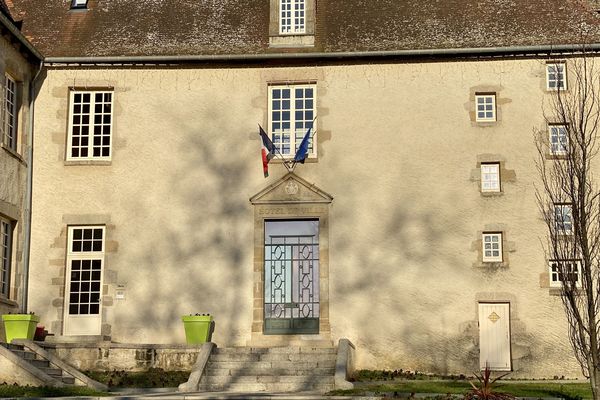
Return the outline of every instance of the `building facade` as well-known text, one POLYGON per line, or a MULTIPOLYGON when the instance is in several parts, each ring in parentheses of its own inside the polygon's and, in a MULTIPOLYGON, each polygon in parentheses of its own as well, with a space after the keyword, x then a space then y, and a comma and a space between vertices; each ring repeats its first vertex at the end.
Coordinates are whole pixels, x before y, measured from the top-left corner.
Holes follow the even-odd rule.
POLYGON ((30 114, 31 84, 40 66, 41 55, 31 45, 21 32, 4 2, 0 1, 0 76, 0 256, 0 314, 21 312, 25 301, 26 283, 24 267, 25 249, 30 206, 27 185, 30 162, 31 136, 30 114))
POLYGON ((574 1, 558 19, 550 2, 542 1, 534 11, 523 2, 495 10, 499 16, 453 3, 442 9, 433 3, 381 1, 378 14, 357 2, 273 1, 222 2, 218 5, 182 1, 178 9, 170 4, 21 0, 13 6, 25 14, 24 29, 46 55, 45 79, 36 100, 29 308, 39 314, 57 340, 110 340, 118 342, 183 343, 180 315, 210 312, 216 320, 215 342, 221 346, 328 345, 345 336, 357 346, 357 368, 399 368, 440 373, 470 373, 487 364, 497 370, 513 370, 513 377, 579 377, 580 370, 570 350, 557 279, 540 243, 547 233, 535 202, 536 158, 533 130, 548 132, 548 158, 561 152, 561 127, 548 125, 543 112, 556 87, 568 86, 571 62, 578 56, 580 30, 572 21, 586 23, 591 40, 600 36, 600 25, 590 4, 574 1), (263 178, 258 125, 263 126, 279 152, 263 178), (310 127, 309 158, 289 171, 282 159, 291 160, 310 127))

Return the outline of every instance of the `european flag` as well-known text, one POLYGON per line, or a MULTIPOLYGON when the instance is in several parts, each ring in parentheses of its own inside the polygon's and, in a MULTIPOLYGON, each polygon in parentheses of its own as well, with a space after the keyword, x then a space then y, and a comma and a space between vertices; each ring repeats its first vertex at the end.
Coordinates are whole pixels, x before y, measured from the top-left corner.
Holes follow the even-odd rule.
POLYGON ((301 163, 303 164, 308 156, 308 150, 309 144, 310 134, 312 127, 311 125, 308 130, 303 139, 295 155, 294 160, 296 162, 301 163))

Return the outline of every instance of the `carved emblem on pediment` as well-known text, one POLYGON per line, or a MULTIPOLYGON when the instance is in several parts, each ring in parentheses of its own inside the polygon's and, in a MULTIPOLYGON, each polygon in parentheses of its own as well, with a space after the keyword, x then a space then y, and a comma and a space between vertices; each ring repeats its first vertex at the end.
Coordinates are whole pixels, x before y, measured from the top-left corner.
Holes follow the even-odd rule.
POLYGON ((299 188, 298 184, 294 181, 293 180, 289 180, 287 184, 285 186, 285 192, 289 195, 294 195, 298 193, 299 188))

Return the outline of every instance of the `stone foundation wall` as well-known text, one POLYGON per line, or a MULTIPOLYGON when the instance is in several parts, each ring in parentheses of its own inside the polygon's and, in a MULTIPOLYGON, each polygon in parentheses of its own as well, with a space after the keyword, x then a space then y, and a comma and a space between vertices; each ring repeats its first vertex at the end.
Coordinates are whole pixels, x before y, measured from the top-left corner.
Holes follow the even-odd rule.
POLYGON ((85 344, 77 343, 53 344, 44 344, 44 348, 55 354, 69 364, 82 371, 90 370, 99 371, 121 370, 130 371, 142 371, 152 368, 160 368, 167 371, 178 371, 191 370, 202 346, 145 344, 118 344, 106 342, 85 344))

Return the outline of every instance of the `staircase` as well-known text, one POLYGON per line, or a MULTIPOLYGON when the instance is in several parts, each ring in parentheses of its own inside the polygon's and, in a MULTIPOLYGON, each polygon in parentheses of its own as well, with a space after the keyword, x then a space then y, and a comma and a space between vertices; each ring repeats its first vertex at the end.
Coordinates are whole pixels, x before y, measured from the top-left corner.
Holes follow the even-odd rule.
POLYGON ((220 391, 253 392, 265 391, 276 392, 309 391, 327 392, 334 389, 334 380, 337 352, 335 347, 321 348, 293 347, 258 348, 240 347, 238 348, 216 348, 212 351, 198 387, 199 391, 220 391))
POLYGON ((67 385, 75 385, 75 378, 63 370, 51 365, 50 361, 24 347, 23 345, 0 343, 4 347, 27 362, 41 372, 60 383, 67 385))
POLYGON ((23 372, 32 379, 35 385, 41 384, 47 386, 86 386, 98 390, 107 390, 108 388, 105 384, 95 381, 65 362, 57 356, 47 351, 31 340, 19 339, 13 339, 12 344, 0 343, 0 361, 14 370, 23 372))

